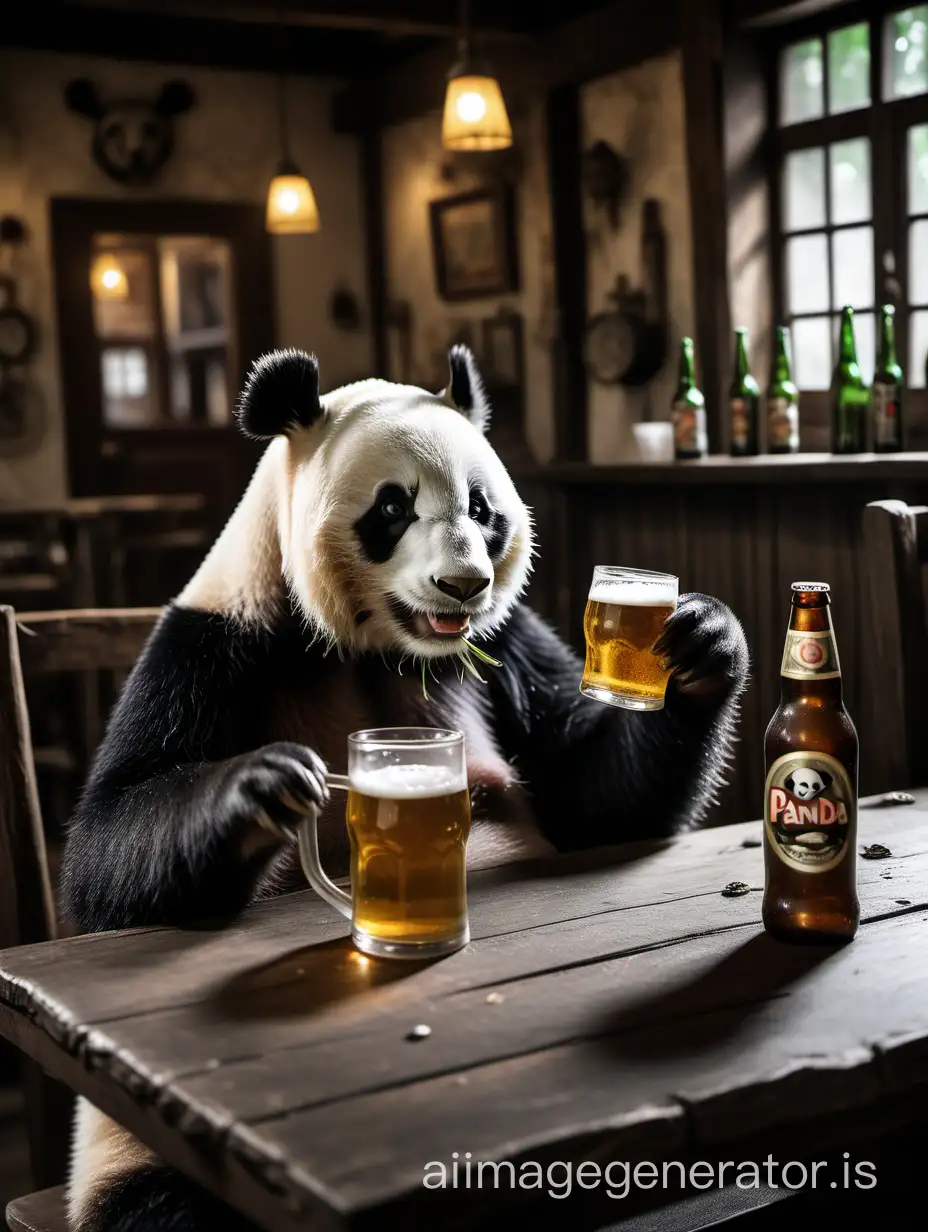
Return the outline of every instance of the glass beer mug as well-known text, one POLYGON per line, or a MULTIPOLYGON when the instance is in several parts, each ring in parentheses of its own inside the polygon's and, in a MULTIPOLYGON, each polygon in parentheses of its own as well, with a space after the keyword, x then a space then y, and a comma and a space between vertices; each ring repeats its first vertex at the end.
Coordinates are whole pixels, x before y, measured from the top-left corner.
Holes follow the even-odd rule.
POLYGON ((609 566, 596 566, 584 618, 586 645, 586 663, 580 687, 581 692, 603 703, 635 710, 658 710, 663 708, 669 674, 652 648, 662 632, 666 620, 677 608, 679 582, 676 576, 648 571, 609 566))
POLYGON ((398 728, 362 730, 348 737, 348 776, 327 774, 328 785, 348 792, 346 818, 351 848, 350 895, 330 880, 320 864, 316 813, 299 828, 299 850, 304 873, 315 892, 352 921, 352 940, 359 951, 381 957, 431 958, 461 949, 469 940, 466 894, 466 844, 470 827, 470 806, 462 732, 429 728, 398 728))

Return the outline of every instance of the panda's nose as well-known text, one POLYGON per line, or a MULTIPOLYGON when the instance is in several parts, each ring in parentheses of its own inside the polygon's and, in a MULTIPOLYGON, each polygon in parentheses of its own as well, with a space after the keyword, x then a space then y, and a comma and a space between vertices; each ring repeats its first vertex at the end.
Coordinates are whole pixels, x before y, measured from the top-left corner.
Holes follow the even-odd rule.
POLYGON ((434 583, 438 589, 456 601, 463 603, 484 591, 490 583, 491 578, 480 576, 447 576, 433 578, 434 583))

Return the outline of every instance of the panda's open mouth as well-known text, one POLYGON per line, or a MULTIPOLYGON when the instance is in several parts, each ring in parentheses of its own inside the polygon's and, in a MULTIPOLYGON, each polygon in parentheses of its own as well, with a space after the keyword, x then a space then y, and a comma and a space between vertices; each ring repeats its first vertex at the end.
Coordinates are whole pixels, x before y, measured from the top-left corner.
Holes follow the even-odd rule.
POLYGON ((469 629, 470 617, 468 613, 434 612, 425 613, 414 610, 404 603, 394 598, 391 604, 395 616, 408 632, 420 639, 430 638, 453 639, 465 635, 469 629))

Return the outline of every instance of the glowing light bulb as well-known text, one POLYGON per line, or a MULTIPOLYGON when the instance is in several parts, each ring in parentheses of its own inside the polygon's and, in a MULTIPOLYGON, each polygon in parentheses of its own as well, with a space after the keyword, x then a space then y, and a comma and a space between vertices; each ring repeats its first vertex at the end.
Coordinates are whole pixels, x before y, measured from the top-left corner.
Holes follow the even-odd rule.
POLYGON ((466 123, 476 123, 483 119, 487 110, 486 102, 482 95, 474 91, 468 91, 461 94, 457 100, 456 108, 459 118, 466 123))
POLYGON ((278 194, 277 203, 278 209, 285 214, 292 215, 299 209, 300 203, 300 198, 298 193, 291 189, 285 189, 278 194))
POLYGON ((128 298, 129 290, 127 275, 118 259, 111 254, 100 254, 93 263, 91 271, 91 286, 97 298, 103 300, 116 300, 128 298))

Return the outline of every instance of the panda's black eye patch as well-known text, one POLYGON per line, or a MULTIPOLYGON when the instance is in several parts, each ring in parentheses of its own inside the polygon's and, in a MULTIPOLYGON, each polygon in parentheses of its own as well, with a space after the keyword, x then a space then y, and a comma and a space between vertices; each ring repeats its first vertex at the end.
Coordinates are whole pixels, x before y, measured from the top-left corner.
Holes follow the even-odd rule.
POLYGON ((389 559, 409 525, 418 519, 414 511, 415 496, 396 484, 386 484, 377 493, 371 506, 354 525, 363 552, 372 563, 383 563, 389 559))
POLYGON ((492 513, 485 494, 479 489, 474 489, 470 491, 468 516, 473 520, 485 526, 489 521, 492 513))

